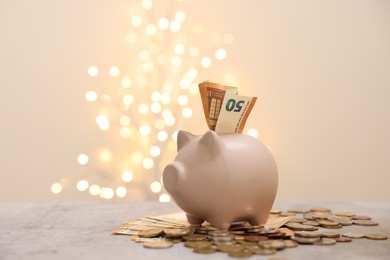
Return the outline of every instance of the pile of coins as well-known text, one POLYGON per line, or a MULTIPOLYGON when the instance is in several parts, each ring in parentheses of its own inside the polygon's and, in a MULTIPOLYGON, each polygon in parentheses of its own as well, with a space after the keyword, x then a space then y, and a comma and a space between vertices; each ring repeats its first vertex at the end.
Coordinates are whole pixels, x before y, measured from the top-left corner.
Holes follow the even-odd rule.
POLYGON ((205 254, 209 254, 219 252, 225 253, 232 257, 248 257, 254 255, 272 255, 281 250, 296 247, 300 244, 325 246, 340 243, 350 242, 354 239, 364 238, 375 240, 385 240, 388 238, 386 234, 370 231, 366 233, 342 232, 338 232, 345 226, 357 225, 360 226, 376 226, 379 224, 367 216, 360 216, 350 212, 337 212, 333 214, 329 208, 318 208, 306 209, 296 208, 283 212, 279 210, 272 210, 270 215, 275 217, 282 216, 294 216, 291 220, 279 228, 269 228, 262 226, 252 226, 247 223, 234 224, 227 230, 220 230, 213 227, 206 223, 199 227, 162 229, 158 228, 141 231, 137 234, 140 238, 144 238, 144 247, 149 248, 167 248, 171 247, 176 243, 184 242, 184 246, 192 249, 194 253, 205 254))

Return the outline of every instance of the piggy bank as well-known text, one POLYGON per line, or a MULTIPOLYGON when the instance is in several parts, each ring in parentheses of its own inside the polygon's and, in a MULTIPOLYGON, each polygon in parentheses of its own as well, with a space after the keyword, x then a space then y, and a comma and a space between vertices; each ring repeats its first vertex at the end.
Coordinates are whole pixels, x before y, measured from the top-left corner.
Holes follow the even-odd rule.
POLYGON ((205 221, 209 222, 212 226, 223 229, 228 229, 233 222, 240 221, 247 221, 253 225, 260 225, 266 223, 276 195, 278 182, 277 166, 272 155, 265 145, 251 136, 243 134, 218 134, 213 131, 208 131, 202 136, 197 136, 185 131, 179 131, 177 139, 178 152, 174 162, 166 166, 163 173, 163 181, 165 189, 170 193, 176 203, 186 214, 188 222, 192 225, 200 225, 205 221))

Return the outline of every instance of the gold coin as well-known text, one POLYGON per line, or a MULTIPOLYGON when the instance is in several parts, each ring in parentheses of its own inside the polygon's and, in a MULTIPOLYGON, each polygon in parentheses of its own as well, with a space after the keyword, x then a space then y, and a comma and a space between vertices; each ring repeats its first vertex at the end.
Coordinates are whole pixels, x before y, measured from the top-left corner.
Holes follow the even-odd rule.
POLYGON ((333 239, 337 241, 335 242, 343 242, 341 243, 347 242, 351 242, 352 240, 351 238, 342 236, 338 236, 340 237, 336 237, 333 239))
POLYGON ((161 249, 165 248, 169 248, 173 246, 173 243, 168 241, 162 240, 160 241, 144 242, 144 247, 146 248, 161 249))
POLYGON ((164 232, 167 238, 178 238, 187 235, 191 232, 191 230, 186 228, 176 228, 174 229, 165 229, 164 232))
POLYGON ((212 245, 212 243, 208 241, 186 241, 184 244, 185 247, 196 248, 202 248, 211 247, 212 245))
POLYGON ((208 235, 211 237, 215 237, 230 236, 230 235, 229 231, 225 230, 214 230, 216 231, 212 231, 208 232, 208 235))
POLYGON ((243 230, 237 230, 233 231, 229 231, 230 234, 235 235, 241 235, 245 234, 245 231, 243 230))
POLYGON ((376 240, 384 240, 388 239, 388 236, 382 233, 372 233, 370 234, 366 234, 365 237, 369 239, 376 240))
POLYGON ((353 220, 353 224, 363 226, 374 226, 378 225, 378 223, 374 221, 370 220, 353 220))
POLYGON ((249 257, 253 255, 253 254, 250 250, 244 249, 244 250, 236 252, 229 252, 228 255, 232 257, 243 258, 249 257))
POLYGON ((270 214, 274 214, 277 215, 281 214, 282 211, 277 209, 272 209, 270 212, 270 214))
POLYGON ((321 237, 322 235, 322 233, 314 231, 295 231, 294 234, 296 236, 310 238, 314 238, 321 237))
POLYGON ((356 215, 355 213, 349 212, 339 212, 335 213, 336 216, 345 217, 352 217, 356 215))
POLYGON ((189 241, 199 241, 206 240, 206 235, 198 234, 191 234, 181 237, 184 239, 182 240, 189 241))
POLYGON ((336 232, 322 232, 322 237, 327 238, 335 238, 340 236, 340 234, 336 232))
POLYGON ((156 237, 162 235, 164 232, 164 230, 159 228, 156 228, 154 229, 143 230, 138 233, 139 238, 140 237, 147 238, 156 237))
POLYGON ((296 216, 296 214, 292 212, 288 212, 284 211, 280 213, 279 216, 283 217, 292 216, 296 216))
POLYGON ((316 245, 332 245, 336 244, 336 240, 335 239, 327 238, 322 238, 321 240, 314 243, 316 245))
POLYGON ((216 245, 218 250, 222 252, 228 253, 231 252, 237 252, 242 251, 246 248, 244 246, 236 244, 231 245, 227 245, 219 244, 217 245, 216 245))
POLYGON ((300 224, 314 226, 319 226, 319 223, 316 221, 305 221, 300 224))
POLYGON ((262 241, 258 243, 259 246, 265 249, 274 248, 272 249, 280 250, 284 248, 285 244, 284 244, 283 240, 268 240, 266 241, 262 241))
POLYGON ((256 255, 272 255, 276 253, 277 251, 276 249, 272 248, 267 249, 263 248, 257 248, 259 249, 252 250, 252 253, 256 255))
POLYGON ((367 216, 359 215, 355 216, 353 216, 352 219, 355 220, 371 220, 371 217, 367 216))
POLYGON ((250 242, 258 242, 266 240, 268 240, 268 237, 264 236, 259 236, 251 235, 249 236, 245 236, 244 239, 245 241, 250 242))
POLYGON ((310 211, 315 212, 331 212, 331 209, 324 207, 313 207, 315 208, 311 208, 310 211))
POLYGON ((363 238, 364 236, 364 234, 351 232, 346 232, 348 233, 343 233, 342 236, 351 238, 356 239, 363 238))
POLYGON ((321 220, 320 222, 319 220, 319 225, 322 226, 337 226, 341 225, 337 222, 333 221, 321 220))
POLYGON ((288 240, 284 240, 285 248, 294 248, 298 246, 298 243, 294 242, 296 241, 288 240))
POLYGON ((289 212, 301 214, 304 214, 310 212, 310 210, 305 208, 292 208, 287 211, 289 212))
POLYGON ((180 238, 166 238, 166 242, 167 241, 174 243, 174 244, 182 242, 182 239, 180 238))
POLYGON ((353 224, 353 222, 347 218, 343 217, 331 216, 327 218, 329 219, 328 220, 335 222, 337 222, 344 226, 348 226, 353 224))
POLYGON ((292 240, 300 244, 312 244, 319 241, 321 239, 319 238, 307 238, 295 236, 291 238, 293 239, 292 240))
POLYGON ((289 221, 289 223, 301 223, 305 221, 306 221, 306 219, 297 217, 294 218, 289 221))
POLYGON ((318 229, 317 227, 307 225, 303 225, 298 223, 288 223, 284 226, 286 226, 292 230, 305 231, 314 231, 318 229))
POLYGON ((216 248, 212 247, 207 247, 205 248, 194 248, 193 251, 194 253, 209 254, 214 253, 218 250, 216 248))

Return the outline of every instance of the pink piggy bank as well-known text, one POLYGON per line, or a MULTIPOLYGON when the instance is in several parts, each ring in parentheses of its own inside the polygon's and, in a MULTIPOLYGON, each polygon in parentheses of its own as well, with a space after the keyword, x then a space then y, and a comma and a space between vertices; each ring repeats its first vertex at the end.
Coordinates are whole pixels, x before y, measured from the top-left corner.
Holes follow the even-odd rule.
POLYGON ((212 226, 223 229, 228 229, 233 222, 246 220, 253 225, 265 224, 275 199, 278 182, 277 166, 272 155, 265 145, 253 137, 243 134, 218 134, 213 131, 208 131, 202 136, 197 136, 184 131, 179 131, 177 141, 178 153, 174 161, 165 167, 163 174, 163 182, 166 189, 172 196, 177 205, 186 213, 188 222, 192 225, 199 225, 205 221, 209 222, 212 226))

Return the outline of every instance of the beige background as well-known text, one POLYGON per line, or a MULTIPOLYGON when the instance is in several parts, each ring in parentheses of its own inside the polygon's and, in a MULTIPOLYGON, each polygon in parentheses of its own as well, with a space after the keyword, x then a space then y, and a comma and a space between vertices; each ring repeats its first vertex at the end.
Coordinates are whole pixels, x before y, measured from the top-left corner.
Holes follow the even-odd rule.
MULTIPOLYGON (((186 24, 203 24, 209 32, 233 33, 235 41, 228 48, 228 58, 201 75, 201 80, 210 79, 217 82, 238 84, 241 94, 259 96, 258 101, 247 124, 260 130, 260 139, 271 146, 279 167, 280 177, 278 200, 390 200, 390 137, 390 1, 327 1, 185 0, 180 7, 187 15, 186 24)), ((104 1, 0 0, 0 130, 0 200, 52 200, 95 199, 87 194, 77 192, 74 186, 55 196, 50 191, 51 184, 65 177, 76 180, 83 171, 75 159, 80 152, 93 150, 101 143, 106 141, 96 129, 93 108, 85 102, 84 95, 90 81, 85 69, 92 64, 105 68, 115 64, 124 66, 128 60, 124 37, 130 26, 131 10, 139 1, 104 1)), ((201 111, 197 110, 192 124, 185 127, 195 133, 205 132, 206 126, 201 111)), ((143 199, 130 192, 126 199, 143 199)), ((195 95, 194 103, 200 102, 195 95)))

